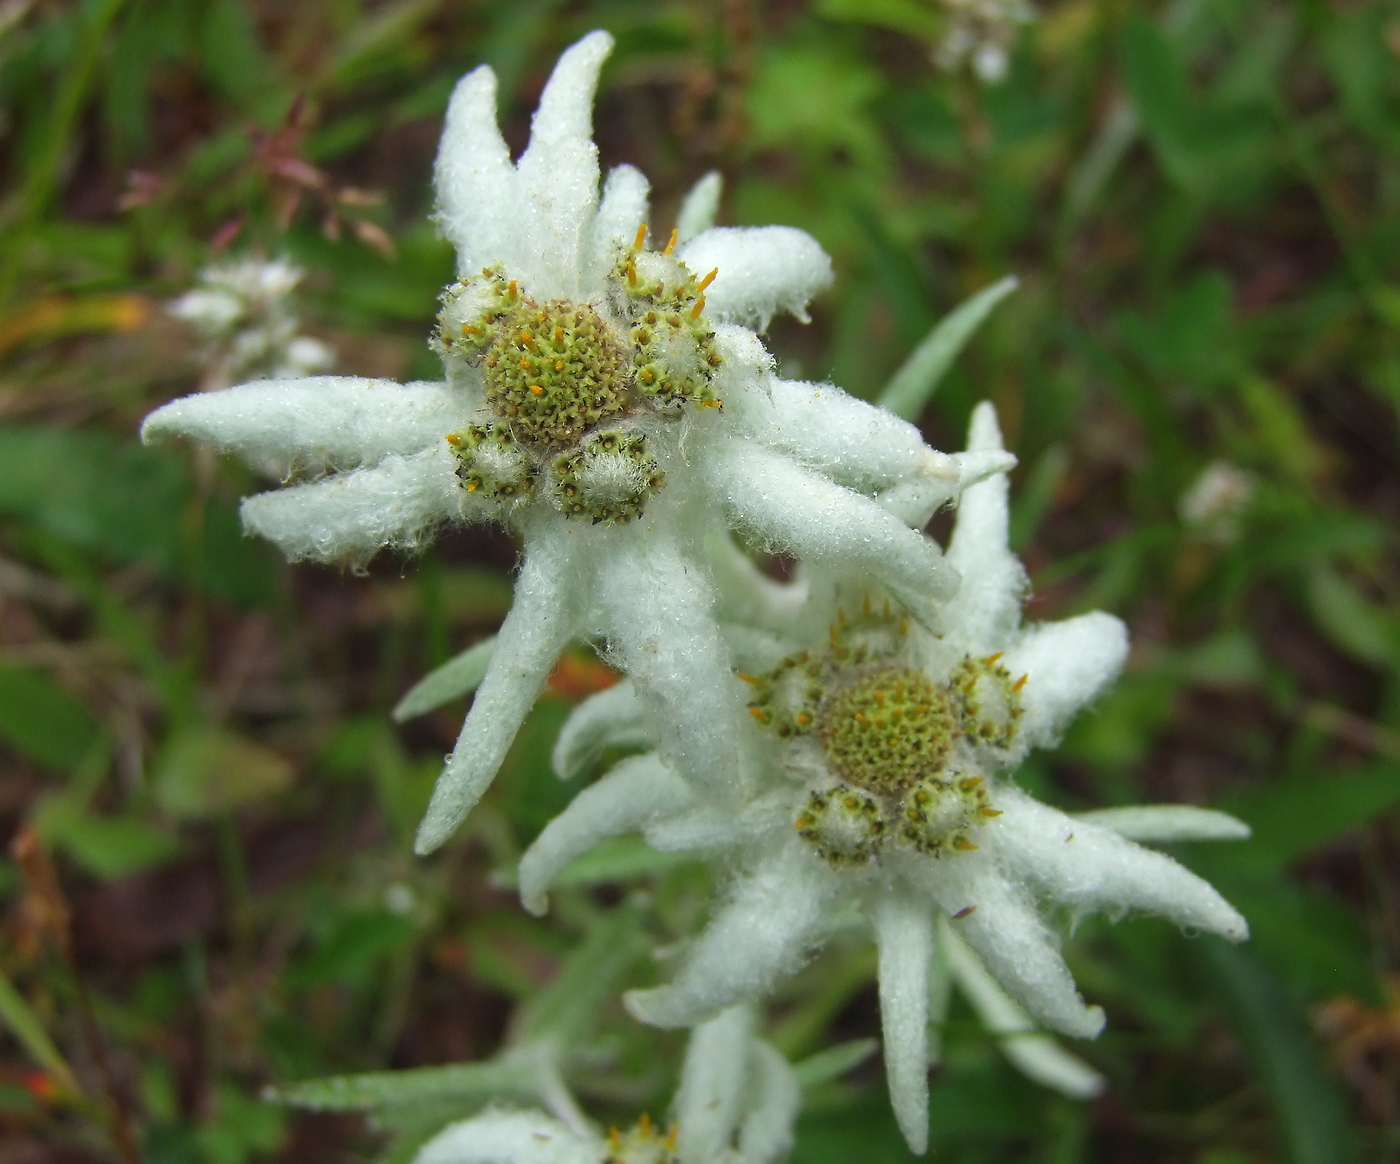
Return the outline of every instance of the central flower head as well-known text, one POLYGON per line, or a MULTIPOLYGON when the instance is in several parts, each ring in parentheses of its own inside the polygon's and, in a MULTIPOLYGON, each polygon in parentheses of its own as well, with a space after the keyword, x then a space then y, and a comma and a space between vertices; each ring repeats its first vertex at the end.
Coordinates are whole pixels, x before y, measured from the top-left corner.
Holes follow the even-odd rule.
POLYGON ((959 727, 951 696, 921 672, 908 667, 888 666, 865 674, 827 698, 819 714, 817 730, 830 769, 843 780, 883 796, 903 792, 923 777, 935 775, 943 768, 959 727))
POLYGON ((540 305, 522 296, 490 329, 494 332, 483 358, 486 404, 527 443, 559 449, 575 443, 588 428, 626 413, 630 373, 628 353, 616 332, 591 305, 557 301, 540 305))
POLYGON ((677 1128, 673 1126, 662 1132, 644 1112, 638 1123, 626 1132, 610 1129, 607 1137, 608 1153, 602 1164, 680 1164, 677 1152, 677 1128))
POLYGON ((879 612, 867 602, 855 619, 838 612, 827 651, 791 655, 760 675, 740 674, 754 688, 749 711, 760 724, 784 740, 814 734, 827 780, 809 792, 793 824, 799 834, 834 868, 868 865, 889 843, 937 858, 977 848, 972 836, 976 827, 1001 814, 989 802, 986 782, 979 770, 978 750, 1008 748, 1018 733, 1024 679, 1013 681, 998 659, 965 656, 941 684, 907 662, 908 624, 887 607, 879 612))
POLYGON ((541 476, 550 480, 544 495, 567 516, 622 523, 640 515, 648 497, 663 486, 665 479, 637 423, 648 417, 675 420, 689 403, 719 407, 710 385, 721 358, 712 346, 714 333, 704 314, 705 290, 717 272, 698 282, 684 264, 670 255, 675 239, 660 253, 643 250, 645 227, 630 250, 615 262, 596 301, 551 300, 540 304, 493 267, 453 284, 444 294, 434 346, 446 358, 450 374, 464 366, 479 367, 486 407, 496 419, 449 435, 466 489, 504 499, 527 497, 541 476))

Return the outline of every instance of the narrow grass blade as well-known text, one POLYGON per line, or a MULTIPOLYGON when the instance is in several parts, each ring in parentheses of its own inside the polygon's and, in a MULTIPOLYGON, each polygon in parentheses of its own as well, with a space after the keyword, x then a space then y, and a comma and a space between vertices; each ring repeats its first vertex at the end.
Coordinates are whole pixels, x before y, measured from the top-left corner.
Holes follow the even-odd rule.
POLYGON ((447 1100, 460 1102, 467 1111, 468 1105, 494 1099, 528 1101, 537 1099, 538 1091, 535 1066, 530 1062, 505 1058, 476 1063, 468 1063, 328 1077, 268 1088, 263 1094, 266 1099, 296 1107, 320 1111, 375 1111, 398 1108, 414 1108, 447 1100))
POLYGON ((1009 276, 970 297, 936 325, 896 372, 876 401, 880 406, 907 420, 916 419, 951 365, 972 335, 994 308, 1019 285, 1016 276, 1009 276))
POLYGON ((479 642, 428 674, 406 693, 392 711, 392 717, 397 724, 427 713, 451 701, 474 691, 484 677, 495 647, 495 637, 491 636, 479 642))
POLYGON ((867 1060, 879 1047, 879 1041, 873 1038, 862 1038, 841 1043, 816 1053, 793 1065, 793 1072, 800 1086, 805 1090, 833 1081, 867 1060))
POLYGON ((67 1088, 76 1092, 78 1088, 70 1066, 52 1041, 35 1013, 8 978, 0 973, 0 1019, 35 1062, 46 1070, 67 1088))
POLYGON ((1292 1164, 1354 1164, 1357 1157, 1343 1097, 1323 1065, 1299 1009, 1272 974, 1250 954, 1213 938, 1202 939, 1200 948, 1216 982, 1230 1018, 1268 1093, 1286 1159, 1292 1164))

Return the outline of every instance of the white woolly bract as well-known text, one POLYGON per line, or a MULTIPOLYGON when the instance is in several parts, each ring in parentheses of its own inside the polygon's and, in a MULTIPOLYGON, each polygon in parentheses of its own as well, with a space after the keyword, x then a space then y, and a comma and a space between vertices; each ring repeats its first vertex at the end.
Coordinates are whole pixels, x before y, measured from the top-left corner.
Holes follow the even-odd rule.
POLYGON ((557 1120, 537 1111, 489 1111, 470 1119, 451 1124, 421 1147, 414 1158, 414 1164, 601 1164, 607 1153, 602 1140, 582 1137, 557 1120))
POLYGON ((1249 825, 1226 813, 1190 805, 1166 804, 1116 807, 1077 813, 1072 818, 1106 828, 1131 841, 1142 843, 1166 843, 1190 841, 1243 840, 1252 835, 1249 825))
POLYGON ((580 774, 593 764, 604 749, 609 747, 630 748, 654 743, 654 731, 650 720, 630 680, 623 680, 590 696, 574 709, 556 739, 552 754, 552 768, 561 780, 568 780, 580 774))
POLYGON ((528 849, 519 863, 519 885, 522 902, 530 912, 540 916, 548 909, 547 890, 556 876, 572 859, 588 851, 607 838, 639 829, 658 814, 678 812, 692 800, 690 786, 653 754, 626 759, 600 779, 580 792, 570 803, 566 811, 555 817, 528 849))
POLYGON ((1104 1078, 1082 1061, 1064 1050, 1049 1036, 1037 1030, 1028 1015, 1008 996, 967 945, 958 936, 947 916, 940 916, 937 939, 952 975, 986 1030, 999 1038, 1000 1047, 1014 1065, 1031 1079, 1073 1098, 1088 1099, 1100 1094, 1105 1086, 1104 1078))
POLYGON ((723 187, 723 176, 717 171, 710 171, 695 183, 683 200, 677 219, 676 226, 678 242, 684 244, 713 227, 718 213, 723 187))
POLYGON ((878 953, 878 984, 886 1070, 892 1106, 899 1126, 913 1153, 923 1155, 928 1144, 928 1024, 930 969, 933 953, 933 917, 926 905, 901 894, 881 894, 870 912, 878 953))
POLYGON ((1072 818, 1010 787, 998 791, 997 803, 1003 814, 988 824, 986 831, 995 835, 997 853, 1013 873, 1073 913, 1105 912, 1114 917, 1135 910, 1164 916, 1181 926, 1211 932, 1236 942, 1248 937, 1248 923, 1211 885, 1165 855, 1140 847, 1111 830, 1082 819, 1072 818))
POLYGON ((460 425, 464 412, 474 407, 461 393, 440 382, 401 383, 329 375, 287 380, 258 381, 217 392, 193 395, 176 400, 148 415, 140 433, 146 444, 177 436, 192 437, 256 462, 272 460, 300 470, 341 469, 375 464, 390 454, 409 455, 441 443, 442 434, 460 425))
POLYGON ((783 845, 737 882, 731 896, 702 935, 693 942, 682 970, 670 986, 629 992, 624 1001, 632 1016, 656 1026, 676 1027, 694 1024, 737 1002, 766 995, 778 979, 795 971, 825 927, 830 901, 839 888, 836 876, 795 845, 783 845))
POLYGON ((373 468, 340 474, 322 480, 245 498, 240 509, 245 530, 273 541, 289 560, 349 561, 362 562, 387 545, 410 552, 423 546, 444 522, 463 518, 472 502, 459 485, 450 453, 442 445, 408 456, 388 455, 373 468))
POLYGON ((707 311, 719 320, 743 324, 763 333, 776 312, 785 311, 806 322, 806 305, 834 279, 830 259, 811 236, 790 227, 711 228, 680 248, 679 256, 698 277, 717 269, 716 279, 706 291, 707 311))
POLYGON ((1029 676, 1021 694, 1025 713, 1020 724, 1017 749, 1021 755, 1031 747, 1054 747, 1073 716, 1089 703, 1121 672, 1129 650, 1126 626, 1117 617, 1101 612, 1092 612, 1063 622, 1040 624, 1022 635, 1005 653, 1002 663, 1013 676, 1029 676))

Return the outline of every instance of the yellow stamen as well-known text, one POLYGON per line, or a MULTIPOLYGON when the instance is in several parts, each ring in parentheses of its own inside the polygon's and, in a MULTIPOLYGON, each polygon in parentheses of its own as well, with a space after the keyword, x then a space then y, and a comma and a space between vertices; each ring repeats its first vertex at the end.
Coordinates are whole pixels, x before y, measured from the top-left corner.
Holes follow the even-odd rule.
POLYGON ((953 841, 954 847, 962 851, 973 851, 980 847, 963 837, 958 837, 953 841))
POLYGON ((722 408, 722 402, 716 399, 709 399, 702 401, 702 406, 709 408, 722 408))
POLYGON ((451 445, 458 448, 463 442, 463 438, 458 434, 456 432, 447 434, 444 439, 451 445))
POLYGON ((637 275, 635 262, 629 259, 626 268, 626 273, 629 286, 635 287, 637 283, 637 275))
POLYGON ((1024 674, 1014 682, 1011 689, 1014 693, 1020 691, 1028 681, 1028 674, 1024 674))
POLYGON ((518 297, 517 281, 511 280, 508 285, 508 297, 513 304, 518 297))
POLYGON ((644 1112, 640 1117, 638 1123, 638 1128, 642 1135, 649 1135, 651 1131, 651 1121, 648 1113, 644 1112))
POLYGON ((1004 652, 998 652, 984 659, 985 666, 994 666, 1003 656, 1004 652))
POLYGON ((747 673, 740 672, 736 674, 740 679, 752 685, 757 685, 762 681, 757 677, 747 673))
POLYGON ((531 361, 527 358, 521 358, 518 363, 518 367, 523 370, 529 370, 532 366, 531 361))
POLYGON ((767 716, 763 709, 752 705, 748 710, 753 717, 761 722, 766 722, 767 716))
POLYGON ((698 290, 702 292, 711 284, 718 274, 718 267, 709 272, 698 285, 698 290))
POLYGON ((984 805, 980 807, 979 811, 984 817, 993 818, 1002 815, 1002 810, 998 810, 989 806, 984 805))
POLYGON ((671 255, 676 245, 678 237, 678 233, 677 229, 672 229, 668 242, 663 251, 663 255, 667 256, 671 255))
POLYGON ((706 297, 701 295, 693 307, 690 314, 692 319, 698 319, 704 308, 706 301, 706 297))
MULTIPOLYGON (((633 251, 640 251, 644 246, 648 229, 647 224, 643 223, 638 229, 634 240, 633 251)), ((631 265, 629 262, 629 269, 631 265)))
POLYGON ((467 492, 474 492, 477 490, 478 486, 477 482, 473 481, 469 481, 467 485, 467 492))
POLYGON ((467 324, 463 324, 460 329, 464 335, 471 334, 480 334, 483 330, 479 327, 467 324))
POLYGON ((537 384, 530 385, 529 389, 532 395, 538 396, 543 394, 543 387, 537 384))

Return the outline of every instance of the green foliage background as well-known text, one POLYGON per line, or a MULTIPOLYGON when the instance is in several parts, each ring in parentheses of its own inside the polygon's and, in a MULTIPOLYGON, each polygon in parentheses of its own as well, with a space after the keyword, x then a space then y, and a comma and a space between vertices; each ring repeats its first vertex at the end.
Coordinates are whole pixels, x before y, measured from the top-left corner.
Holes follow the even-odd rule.
MULTIPOLYGON (((600 1120, 663 1114, 680 1044, 624 1020, 616 993, 664 973, 649 955, 703 920, 706 877, 621 845, 578 874, 546 922, 527 918, 497 877, 576 789, 548 773, 548 748, 570 702, 604 679, 581 653, 540 703, 499 782, 449 850, 426 863, 410 857, 410 837, 462 706, 395 730, 387 711, 415 679, 491 630, 507 606, 514 549, 502 534, 457 533, 415 561, 378 561, 365 576, 284 564, 237 529, 236 499, 262 486, 252 473, 188 450, 142 450, 134 436, 141 415, 199 380, 195 338, 163 312, 237 223, 230 253, 287 254, 308 269, 302 316, 351 373, 417 378, 437 372, 424 341, 451 258, 427 220, 431 158, 451 84, 482 60, 498 70, 506 135, 517 149, 556 53, 592 26, 617 35, 597 110, 603 162, 643 168, 664 229, 689 184, 713 167, 727 179, 722 222, 800 225, 834 255, 839 279, 806 326, 774 324, 783 370, 873 396, 942 313, 1010 271, 1023 281, 962 356, 922 419, 932 444, 957 449, 972 405, 993 398, 1016 454, 1014 535, 1035 580, 1035 618, 1108 608, 1130 622, 1135 652, 1125 680, 1021 778, 1038 795, 1071 809, 1152 800, 1225 807, 1255 827, 1253 840, 1179 852, 1245 912, 1255 936, 1236 950, 1146 920, 1084 924, 1066 946, 1082 991, 1109 1010, 1109 1032, 1079 1052, 1111 1079, 1107 1096, 1087 1106, 1040 1090, 1013 1071, 966 1010, 954 1009, 931 1103, 935 1151, 943 1161, 1166 1161, 1317 1164, 1400 1159, 1400 613, 1396 407, 1400 404, 1400 7, 1361 0, 1049 0, 1017 42, 1006 82, 990 87, 931 63, 946 18, 934 0, 477 0, 11 0, 0 7, 0 816, 6 836, 28 826, 53 854, 72 919, 70 959, 32 871, 0 860, 6 927, 0 941, 0 1162, 114 1159, 113 1102, 152 1164, 364 1159, 382 1140, 355 1115, 299 1114, 258 1100, 260 1088, 329 1073, 483 1059, 559 1001, 547 988, 571 948, 611 951, 599 1015, 571 1018, 571 1081, 600 1120), (1215 536, 1182 522, 1178 498, 1215 459, 1251 473, 1255 496, 1234 529, 1215 536), (323 175, 284 230, 288 156, 323 175), (345 187, 382 193, 380 205, 322 197, 345 187), (328 206, 344 218, 339 241, 324 230, 328 206)), ((870 949, 856 938, 825 952, 773 1003, 770 1036, 794 1060, 877 1030, 870 949)), ((803 1164, 904 1160, 876 1061, 809 1091, 795 1159, 803 1164)))

